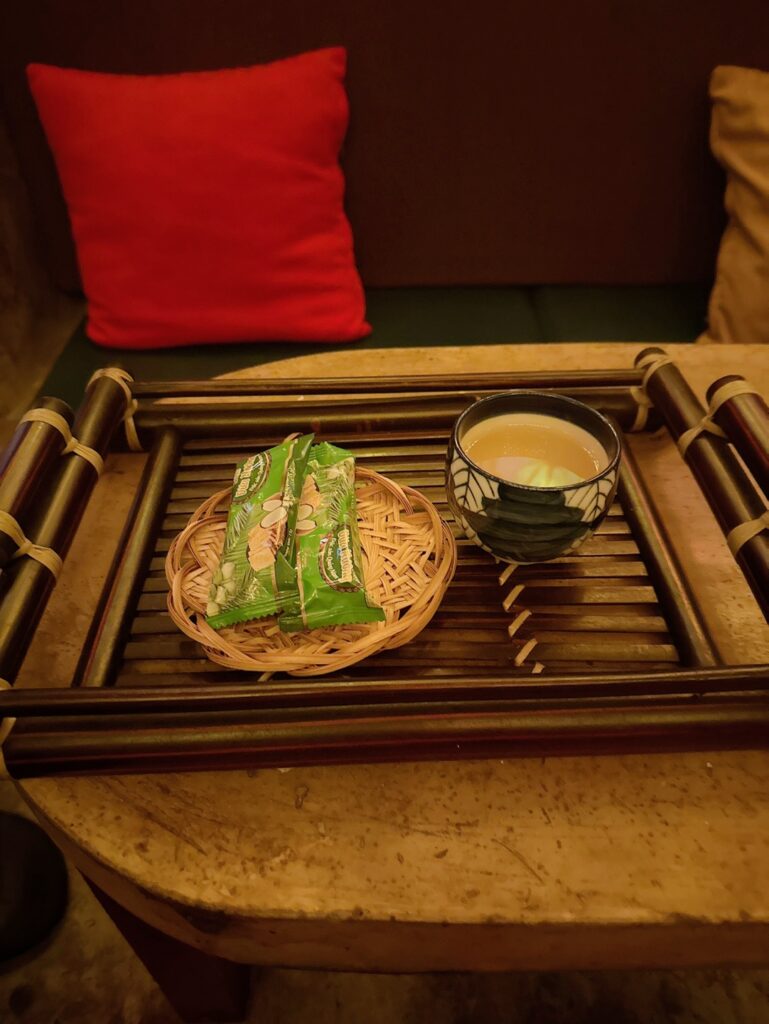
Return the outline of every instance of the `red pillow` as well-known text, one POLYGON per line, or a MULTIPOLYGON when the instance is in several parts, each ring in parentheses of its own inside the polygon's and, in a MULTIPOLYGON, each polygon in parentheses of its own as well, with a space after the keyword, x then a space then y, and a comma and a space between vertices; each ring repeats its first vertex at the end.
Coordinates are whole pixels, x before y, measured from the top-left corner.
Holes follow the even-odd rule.
POLYGON ((250 68, 151 76, 101 74, 34 64, 28 67, 29 81, 56 160, 70 214, 89 311, 89 336, 106 347, 146 348, 226 341, 348 341, 369 334, 361 282, 355 266, 351 228, 343 210, 344 178, 337 158, 349 118, 344 83, 346 50, 334 47, 250 68))

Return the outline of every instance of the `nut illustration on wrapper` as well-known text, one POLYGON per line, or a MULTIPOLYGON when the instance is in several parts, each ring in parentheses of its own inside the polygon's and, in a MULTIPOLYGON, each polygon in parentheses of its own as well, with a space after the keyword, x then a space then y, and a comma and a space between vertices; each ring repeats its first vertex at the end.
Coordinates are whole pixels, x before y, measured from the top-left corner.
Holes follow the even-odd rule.
POLYGON ((214 574, 212 580, 207 608, 207 614, 216 614, 227 599, 237 592, 237 583, 233 577, 235 566, 233 562, 224 562, 214 574))
POLYGON ((298 609, 299 599, 296 575, 295 523, 313 435, 290 438, 271 449, 250 456, 237 466, 233 479, 232 500, 228 514, 218 578, 209 593, 206 622, 215 629, 298 609), (222 573, 225 563, 232 563, 229 586, 222 573))
POLYGON ((268 567, 273 564, 285 538, 288 514, 283 495, 277 494, 264 501, 262 507, 266 513, 259 523, 251 529, 248 535, 248 560, 252 568, 257 571, 268 567))
POLYGON ((307 535, 315 529, 316 523, 313 517, 321 502, 321 497, 316 478, 309 472, 305 479, 299 502, 296 527, 297 536, 307 535))

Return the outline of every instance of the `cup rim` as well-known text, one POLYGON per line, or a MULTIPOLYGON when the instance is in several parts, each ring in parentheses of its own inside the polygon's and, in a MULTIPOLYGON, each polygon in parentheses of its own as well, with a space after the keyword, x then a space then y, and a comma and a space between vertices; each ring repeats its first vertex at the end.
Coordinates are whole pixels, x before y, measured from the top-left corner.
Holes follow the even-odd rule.
POLYGON ((622 451, 622 439, 617 427, 607 416, 585 403, 573 398, 555 393, 534 389, 511 389, 483 397, 470 404, 460 415, 453 426, 452 441, 456 449, 472 468, 486 477, 504 485, 538 493, 561 493, 587 486, 602 479, 619 464, 622 451), (546 487, 513 482, 500 477, 481 467, 469 456, 459 440, 459 431, 463 421, 468 414, 479 406, 500 398, 514 395, 531 395, 554 399, 565 404, 580 407, 605 423, 616 442, 616 453, 603 469, 591 477, 572 484, 551 486, 546 487))

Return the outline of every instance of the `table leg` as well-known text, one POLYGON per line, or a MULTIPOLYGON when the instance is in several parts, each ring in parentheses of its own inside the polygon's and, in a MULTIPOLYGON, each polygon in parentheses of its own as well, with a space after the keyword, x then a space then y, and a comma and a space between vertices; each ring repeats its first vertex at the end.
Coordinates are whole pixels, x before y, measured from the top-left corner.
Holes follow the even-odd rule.
POLYGON ((220 1024, 243 1021, 246 1016, 250 990, 250 967, 206 954, 159 931, 138 918, 115 901, 86 878, 90 888, 108 915, 152 976, 172 1006, 185 1024, 220 1024))

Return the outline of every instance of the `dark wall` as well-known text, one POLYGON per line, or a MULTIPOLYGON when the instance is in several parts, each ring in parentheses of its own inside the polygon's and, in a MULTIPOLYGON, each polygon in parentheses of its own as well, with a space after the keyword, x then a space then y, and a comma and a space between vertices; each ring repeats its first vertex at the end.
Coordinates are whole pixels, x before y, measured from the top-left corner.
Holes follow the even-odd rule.
POLYGON ((347 45, 352 119, 344 160, 348 184, 347 201, 363 276, 369 285, 556 282, 641 283, 709 279, 722 223, 722 178, 707 149, 708 72, 719 62, 769 68, 769 0, 322 0, 130 0, 31 0, 6 5, 3 40, 2 97, 11 136, 29 188, 46 259, 60 287, 77 287, 77 274, 67 219, 55 172, 24 78, 23 67, 31 60, 103 71, 156 73, 250 64, 329 44, 347 45))

